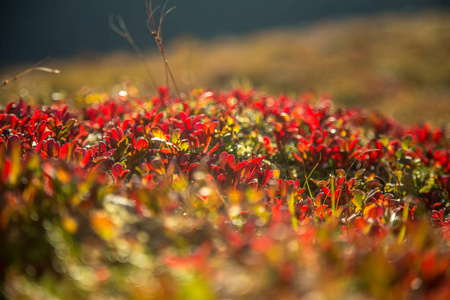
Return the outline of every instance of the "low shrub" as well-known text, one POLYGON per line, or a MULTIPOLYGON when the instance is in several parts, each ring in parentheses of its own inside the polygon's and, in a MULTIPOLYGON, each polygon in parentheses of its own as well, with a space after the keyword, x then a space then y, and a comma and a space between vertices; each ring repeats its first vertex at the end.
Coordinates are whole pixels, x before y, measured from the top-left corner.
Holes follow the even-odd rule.
POLYGON ((414 298, 439 299, 450 298, 450 220, 449 216, 450 172, 450 153, 448 132, 428 125, 412 127, 403 125, 380 114, 354 109, 333 111, 331 100, 321 99, 315 102, 306 95, 294 100, 284 96, 275 97, 252 90, 238 89, 220 92, 197 89, 182 97, 170 98, 167 87, 161 87, 153 98, 100 98, 76 108, 60 102, 48 107, 33 107, 23 102, 11 103, 0 112, 0 272, 4 296, 12 298, 34 298, 201 299, 291 299, 303 297, 385 299, 414 298))

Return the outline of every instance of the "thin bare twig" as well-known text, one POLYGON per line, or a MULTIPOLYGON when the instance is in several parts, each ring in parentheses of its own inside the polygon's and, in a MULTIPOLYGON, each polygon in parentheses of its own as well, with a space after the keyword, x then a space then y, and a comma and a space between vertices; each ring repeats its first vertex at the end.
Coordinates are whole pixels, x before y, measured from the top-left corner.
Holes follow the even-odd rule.
POLYGON ((114 23, 114 17, 110 14, 109 20, 109 24, 111 29, 119 35, 128 41, 128 42, 133 48, 137 54, 141 61, 152 84, 156 91, 157 85, 155 80, 146 62, 145 57, 139 46, 136 43, 129 32, 129 31, 122 17, 120 16, 116 16, 117 21, 120 27, 119 29, 114 23))
POLYGON ((351 169, 358 159, 360 157, 365 154, 369 152, 380 151, 379 149, 370 149, 366 150, 361 153, 356 157, 354 159, 352 163, 348 169, 347 170, 346 177, 348 174, 348 173, 351 169))
POLYGON ((175 7, 169 8, 171 9, 166 10, 167 6, 169 0, 166 0, 162 8, 159 18, 158 23, 155 19, 155 12, 159 7, 152 9, 152 0, 145 1, 146 6, 148 19, 147 22, 147 26, 150 32, 154 38, 160 52, 163 58, 164 63, 165 67, 166 81, 166 85, 169 86, 169 76, 171 80, 176 91, 178 97, 180 97, 180 93, 173 75, 172 71, 171 71, 164 47, 162 33, 162 23, 166 15, 172 11, 175 7))
POLYGON ((0 88, 2 88, 13 82, 23 76, 33 71, 41 71, 51 73, 58 74, 61 72, 60 71, 56 69, 52 69, 43 67, 39 67, 40 65, 49 59, 49 57, 46 58, 40 61, 23 72, 15 76, 0 83, 0 88))

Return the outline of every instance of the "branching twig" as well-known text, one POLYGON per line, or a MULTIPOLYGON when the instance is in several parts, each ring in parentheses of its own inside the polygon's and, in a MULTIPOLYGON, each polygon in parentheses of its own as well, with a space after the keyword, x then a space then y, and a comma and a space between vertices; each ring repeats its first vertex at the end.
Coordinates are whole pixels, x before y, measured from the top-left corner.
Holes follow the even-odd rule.
POLYGON ((129 31, 122 17, 120 16, 116 16, 117 21, 120 28, 115 25, 114 22, 114 17, 110 14, 109 20, 109 24, 112 30, 116 32, 119 35, 128 41, 128 42, 133 48, 139 57, 144 66, 145 69, 148 76, 151 81, 154 88, 157 89, 157 85, 155 80, 147 64, 143 53, 134 40, 129 32, 129 31))
POLYGON ((43 67, 39 67, 40 65, 49 59, 48 57, 40 61, 34 65, 23 72, 15 76, 0 83, 0 88, 2 88, 7 85, 10 84, 21 77, 33 71, 41 71, 51 73, 58 74, 61 72, 60 71, 56 69, 52 69, 43 67))
POLYGON ((155 12, 160 7, 152 8, 152 0, 145 1, 146 5, 148 19, 147 22, 147 26, 150 32, 154 38, 160 52, 163 58, 164 63, 165 67, 166 81, 166 85, 169 86, 169 75, 171 80, 176 91, 178 98, 180 95, 179 90, 177 86, 176 82, 170 68, 166 54, 164 49, 162 33, 162 23, 166 15, 172 11, 175 7, 169 8, 171 9, 166 10, 167 5, 169 0, 166 0, 163 6, 159 17, 159 21, 156 23, 155 16, 155 12))

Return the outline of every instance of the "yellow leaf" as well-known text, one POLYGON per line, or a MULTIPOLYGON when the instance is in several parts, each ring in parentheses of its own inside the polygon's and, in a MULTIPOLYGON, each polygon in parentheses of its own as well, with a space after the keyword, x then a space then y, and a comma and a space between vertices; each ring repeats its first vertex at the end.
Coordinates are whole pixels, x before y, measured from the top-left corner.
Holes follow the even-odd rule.
POLYGON ((153 137, 155 137, 162 140, 166 141, 167 140, 165 135, 163 131, 158 127, 152 127, 152 133, 153 137))
POLYGON ((176 146, 180 146, 179 145, 181 141, 181 133, 182 133, 181 129, 177 128, 171 133, 171 135, 170 142, 176 146))

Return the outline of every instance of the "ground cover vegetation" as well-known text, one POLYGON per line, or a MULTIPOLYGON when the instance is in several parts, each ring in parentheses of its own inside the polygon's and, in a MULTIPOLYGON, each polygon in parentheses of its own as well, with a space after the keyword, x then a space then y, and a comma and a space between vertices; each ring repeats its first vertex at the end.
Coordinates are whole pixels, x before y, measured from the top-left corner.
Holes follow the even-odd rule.
POLYGON ((70 107, 64 99, 46 106, 27 104, 23 101, 9 103, 0 113, 0 270, 3 296, 13 299, 395 299, 448 299, 450 295, 450 221, 449 217, 450 169, 449 132, 429 125, 405 125, 378 113, 357 109, 335 109, 328 98, 316 99, 308 93, 296 99, 240 88, 226 91, 194 89, 188 94, 170 97, 167 87, 161 86, 154 97, 131 97, 125 89, 118 97, 101 94, 79 93, 70 107))

